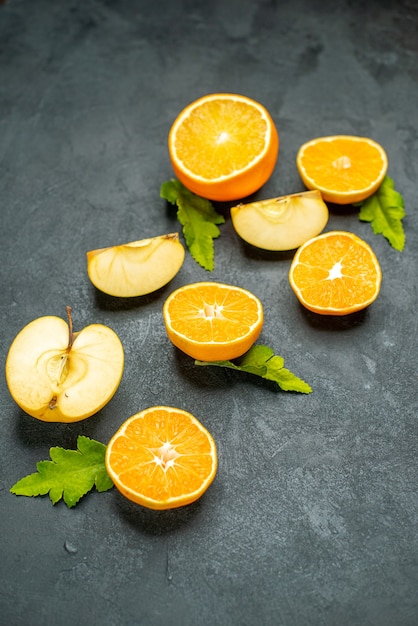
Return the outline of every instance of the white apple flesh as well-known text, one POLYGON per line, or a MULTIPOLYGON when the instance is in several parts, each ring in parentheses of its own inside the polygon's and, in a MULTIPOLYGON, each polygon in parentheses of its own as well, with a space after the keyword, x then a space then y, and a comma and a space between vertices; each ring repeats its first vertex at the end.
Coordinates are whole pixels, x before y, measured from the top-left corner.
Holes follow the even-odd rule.
POLYGON ((110 401, 119 386, 124 366, 124 352, 120 339, 114 331, 105 325, 93 324, 86 327, 77 333, 72 333, 71 319, 69 314, 70 325, 57 316, 47 316, 36 319, 22 329, 11 344, 6 361, 6 378, 9 390, 14 400, 26 413, 40 420, 50 422, 75 422, 89 417, 97 412, 110 401))
POLYGON ((95 287, 106 294, 118 297, 135 297, 145 295, 158 290, 172 280, 182 266, 185 255, 184 245, 180 242, 178 232, 91 251, 87 252, 87 269, 89 278, 95 287))
POLYGON ((329 211, 319 191, 315 190, 246 204, 240 204, 231 208, 231 219, 235 230, 242 239, 253 246, 266 250, 275 251, 283 251, 296 249, 306 241, 322 232, 328 221, 329 211))

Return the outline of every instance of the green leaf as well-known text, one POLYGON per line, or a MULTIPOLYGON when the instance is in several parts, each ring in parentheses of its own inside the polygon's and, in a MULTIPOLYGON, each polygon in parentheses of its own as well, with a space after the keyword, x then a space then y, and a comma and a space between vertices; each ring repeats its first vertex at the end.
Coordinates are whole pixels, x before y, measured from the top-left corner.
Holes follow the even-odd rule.
POLYGON ((178 180, 172 179, 161 185, 160 196, 178 207, 177 218, 183 227, 183 234, 190 253, 197 263, 210 272, 214 270, 214 247, 213 240, 220 235, 220 229, 216 226, 225 223, 224 217, 217 213, 210 201, 191 192, 178 180))
POLYGON ((403 227, 402 220, 405 216, 404 201, 400 193, 394 189, 394 181, 386 175, 379 189, 371 196, 362 202, 355 204, 360 207, 359 219, 362 221, 370 222, 374 233, 383 235, 396 250, 403 251, 405 243, 405 235, 403 227))
POLYGON ((51 461, 45 460, 37 463, 37 472, 29 475, 18 481, 10 490, 12 494, 28 496, 48 495, 54 505, 62 498, 69 508, 74 507, 82 497, 86 494, 95 486, 98 492, 102 492, 112 488, 113 483, 106 471, 105 462, 106 445, 84 436, 79 436, 77 440, 77 450, 69 450, 59 447, 50 447, 50 453, 51 461))
POLYGON ((253 374, 274 382, 284 391, 292 391, 307 394, 312 392, 311 386, 284 367, 284 360, 281 356, 275 355, 273 350, 269 347, 264 345, 255 345, 241 357, 232 361, 222 361, 208 362, 195 360, 195 364, 201 366, 215 366, 228 368, 253 374))

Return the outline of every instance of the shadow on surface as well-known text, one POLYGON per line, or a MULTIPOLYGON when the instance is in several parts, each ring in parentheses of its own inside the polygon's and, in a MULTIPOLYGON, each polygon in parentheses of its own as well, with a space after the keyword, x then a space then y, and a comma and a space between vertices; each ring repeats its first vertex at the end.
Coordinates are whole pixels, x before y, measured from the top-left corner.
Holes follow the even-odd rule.
POLYGON ((101 411, 86 419, 71 423, 47 422, 39 420, 28 415, 16 407, 15 415, 11 418, 15 420, 15 427, 16 435, 21 444, 32 449, 42 449, 57 446, 72 449, 76 449, 78 435, 84 435, 91 438, 96 438, 92 434, 101 419, 101 411))
POLYGON ((213 365, 196 365, 195 360, 189 357, 176 348, 176 368, 182 377, 187 378, 188 382, 198 388, 213 388, 219 390, 231 388, 238 384, 245 386, 249 384, 275 392, 282 391, 276 383, 245 371, 240 371, 221 366, 213 365))
POLYGON ((182 378, 186 378, 188 382, 198 388, 215 388, 219 390, 231 386, 231 381, 229 377, 224 374, 230 373, 226 369, 213 366, 204 367, 195 365, 195 360, 182 352, 179 348, 175 348, 175 366, 177 371, 182 378))
POLYGON ((242 254, 247 258, 255 261, 282 262, 290 263, 294 256, 297 249, 282 251, 274 251, 264 250, 251 245, 237 236, 242 254))
POLYGON ((145 533, 150 536, 160 536, 174 532, 191 523, 199 513, 205 496, 203 495, 200 499, 193 503, 182 507, 160 511, 146 508, 129 500, 114 488, 112 505, 118 515, 124 519, 131 527, 140 532, 145 533))
POLYGON ((355 327, 361 326, 365 321, 369 311, 366 309, 353 313, 339 316, 327 315, 321 315, 310 311, 299 305, 301 313, 309 325, 313 328, 320 331, 340 331, 349 330, 355 327))
POLYGON ((341 205, 333 203, 327 202, 328 209, 331 215, 342 216, 354 215, 359 213, 359 207, 352 204, 341 204, 341 205))
POLYGON ((149 294, 135 297, 120 297, 108 295, 93 287, 95 304, 96 308, 107 311, 126 311, 133 310, 148 306, 164 297, 165 293, 169 292, 170 288, 168 284, 149 294))

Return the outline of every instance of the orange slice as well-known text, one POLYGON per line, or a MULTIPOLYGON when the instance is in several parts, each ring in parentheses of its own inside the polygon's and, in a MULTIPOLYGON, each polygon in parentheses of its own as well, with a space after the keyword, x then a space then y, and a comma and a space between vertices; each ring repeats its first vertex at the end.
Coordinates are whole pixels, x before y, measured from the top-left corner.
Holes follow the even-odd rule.
POLYGON ((264 106, 246 96, 224 93, 207 95, 191 103, 178 115, 169 132, 168 143, 169 153, 173 169, 178 179, 191 191, 210 200, 221 201, 237 200, 249 195, 259 189, 270 177, 277 161, 279 146, 279 139, 276 127, 269 113, 264 106))
POLYGON ((353 233, 340 231, 332 231, 320 235, 308 241, 297 250, 289 270, 289 282, 300 303, 309 310, 319 314, 334 315, 345 315, 363 309, 372 303, 379 294, 382 277, 380 265, 372 249, 368 244, 353 233))
POLYGON ((299 173, 307 189, 319 189, 325 201, 341 204, 349 204, 362 201, 374 193, 380 186, 386 174, 388 166, 388 159, 385 151, 379 144, 369 138, 343 135, 317 138, 302 145, 297 154, 296 162, 299 173))
POLYGON ((205 361, 229 360, 241 356, 251 347, 261 332, 263 324, 263 308, 259 299, 250 292, 242 288, 214 282, 202 282, 183 286, 173 292, 164 303, 163 314, 167 335, 174 345, 195 359, 205 361))
POLYGON ((144 410, 130 417, 111 438, 106 450, 106 469, 117 489, 130 500, 145 507, 158 510, 174 508, 192 503, 203 494, 214 480, 217 470, 217 452, 213 437, 193 415, 181 409, 164 406, 156 406, 144 410))

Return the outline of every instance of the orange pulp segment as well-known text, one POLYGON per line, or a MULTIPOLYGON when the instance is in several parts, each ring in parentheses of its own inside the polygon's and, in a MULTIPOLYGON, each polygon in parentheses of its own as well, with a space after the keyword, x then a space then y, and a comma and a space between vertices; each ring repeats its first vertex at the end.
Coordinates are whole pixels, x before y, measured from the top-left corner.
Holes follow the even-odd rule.
POLYGON ((164 303, 163 314, 167 335, 174 345, 193 358, 202 361, 213 361, 234 359, 244 354, 256 340, 261 332, 263 324, 263 308, 259 299, 252 293, 242 288, 215 282, 200 282, 183 286, 171 293, 164 303))
POLYGON ((341 204, 349 204, 362 201, 374 193, 382 183, 388 169, 388 160, 385 150, 377 143, 369 138, 342 135, 316 138, 302 145, 297 154, 296 162, 299 173, 307 189, 319 189, 325 201, 341 204))
POLYGON ((191 191, 210 200, 225 201, 240 199, 258 190, 270 177, 277 161, 279 146, 279 137, 273 121, 265 107, 252 99, 241 95, 225 93, 216 93, 201 97, 184 108, 175 120, 169 132, 168 143, 169 153, 173 169, 178 179, 191 191))
POLYGON ((111 438, 106 451, 106 465, 107 471, 117 489, 130 500, 145 507, 158 510, 175 508, 192 503, 205 492, 214 479, 217 471, 217 452, 213 437, 201 423, 191 414, 181 409, 164 406, 155 406, 144 410, 130 417, 111 438))
POLYGON ((353 233, 340 231, 331 231, 310 239, 297 250, 289 270, 289 282, 300 303, 309 310, 319 314, 334 315, 346 315, 365 308, 377 298, 380 290, 382 275, 379 263, 371 247, 364 241, 353 233))

